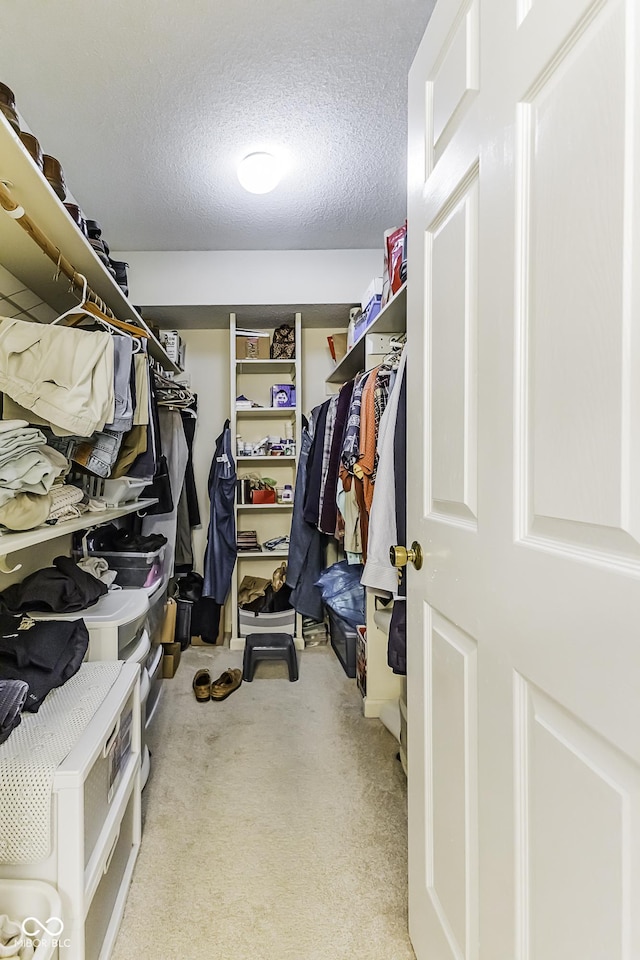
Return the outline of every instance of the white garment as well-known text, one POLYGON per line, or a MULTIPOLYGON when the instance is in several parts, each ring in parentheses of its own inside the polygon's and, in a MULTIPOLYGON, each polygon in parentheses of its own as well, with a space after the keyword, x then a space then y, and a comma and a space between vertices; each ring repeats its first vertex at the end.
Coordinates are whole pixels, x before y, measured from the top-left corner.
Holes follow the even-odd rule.
POLYGON ((397 571, 390 562, 390 548, 397 543, 394 443, 400 393, 405 374, 407 351, 405 347, 400 361, 393 388, 389 396, 387 405, 380 420, 377 447, 379 460, 372 505, 370 513, 367 561, 361 581, 362 585, 396 596, 398 585, 397 571))
MULTIPOLYGON (((75 435, 88 437, 114 419, 114 349, 111 334, 100 331, 96 332, 6 318, 2 318, 0 324, 0 390, 23 408, 50 424, 55 435, 75 435)), ((12 412, 10 404, 4 408, 3 418, 11 417, 12 412)))

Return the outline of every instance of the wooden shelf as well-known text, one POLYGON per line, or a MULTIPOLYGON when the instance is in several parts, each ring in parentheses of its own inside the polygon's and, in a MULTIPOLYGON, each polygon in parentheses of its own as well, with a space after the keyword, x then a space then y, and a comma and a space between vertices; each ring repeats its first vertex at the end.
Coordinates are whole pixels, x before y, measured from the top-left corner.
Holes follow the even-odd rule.
POLYGON ((265 374, 286 373, 295 379, 296 369, 296 361, 295 360, 236 359, 236 370, 237 374, 265 374))
POLYGON ((259 418, 262 419, 293 419, 296 414, 296 408, 266 408, 236 409, 236 418, 239 420, 259 418))
MULTIPOLYGON (((100 261, 87 240, 82 234, 5 118, 0 112, 0 179, 7 182, 12 197, 81 275, 86 277, 89 286, 113 311, 120 320, 134 322, 148 332, 149 328, 100 261)), ((63 274, 55 281, 56 266, 17 222, 0 208, 0 249, 2 253, 2 265, 59 314, 79 303, 79 292, 69 292, 70 282, 63 274)), ((159 341, 150 334, 149 352, 167 371, 180 372, 179 367, 170 360, 159 341)), ((88 215, 100 218, 100 211, 87 211, 88 215)))
POLYGON ((123 516, 142 510, 158 501, 154 499, 145 499, 124 504, 120 507, 112 508, 99 512, 88 512, 80 517, 59 522, 53 525, 45 524, 28 531, 13 532, 9 531, 0 532, 0 572, 8 573, 19 569, 21 565, 9 569, 5 559, 8 555, 25 549, 75 532, 106 523, 123 516))
POLYGON ((353 378, 357 373, 365 368, 365 350, 366 336, 373 333, 382 334, 400 333, 406 331, 406 282, 384 307, 373 322, 365 331, 349 352, 341 359, 332 372, 326 379, 326 383, 341 384, 353 378))

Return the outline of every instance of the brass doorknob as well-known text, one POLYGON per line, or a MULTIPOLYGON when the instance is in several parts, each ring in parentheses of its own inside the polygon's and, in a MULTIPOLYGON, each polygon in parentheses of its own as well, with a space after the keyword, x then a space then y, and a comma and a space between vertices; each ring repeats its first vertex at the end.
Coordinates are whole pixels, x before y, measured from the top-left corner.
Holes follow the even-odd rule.
POLYGON ((410 561, 413 564, 416 570, 421 570, 423 563, 423 552, 420 544, 415 540, 409 549, 403 546, 396 545, 390 548, 390 561, 393 566, 398 568, 407 566, 410 561))

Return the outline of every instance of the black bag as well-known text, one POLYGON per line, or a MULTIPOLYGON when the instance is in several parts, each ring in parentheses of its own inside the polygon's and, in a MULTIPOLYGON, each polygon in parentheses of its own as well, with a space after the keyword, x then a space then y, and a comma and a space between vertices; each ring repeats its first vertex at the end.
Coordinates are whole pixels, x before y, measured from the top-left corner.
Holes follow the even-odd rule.
POLYGON ((151 484, 144 488, 141 498, 157 498, 158 502, 146 509, 146 515, 160 515, 172 512, 174 505, 168 468, 166 457, 161 455, 157 465, 156 473, 151 484))
POLYGON ((289 360, 295 358, 295 331, 293 327, 287 324, 282 324, 274 330, 270 351, 270 355, 272 359, 278 359, 289 360))

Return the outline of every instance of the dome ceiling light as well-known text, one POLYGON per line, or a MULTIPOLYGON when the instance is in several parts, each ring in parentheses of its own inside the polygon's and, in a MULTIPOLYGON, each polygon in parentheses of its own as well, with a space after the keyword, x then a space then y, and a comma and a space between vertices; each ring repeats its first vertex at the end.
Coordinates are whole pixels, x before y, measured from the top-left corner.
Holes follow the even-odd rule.
POLYGON ((274 155, 267 152, 255 152, 245 156, 239 164, 237 173, 240 183, 247 191, 257 194, 263 194, 272 191, 279 183, 283 173, 282 164, 274 155))

